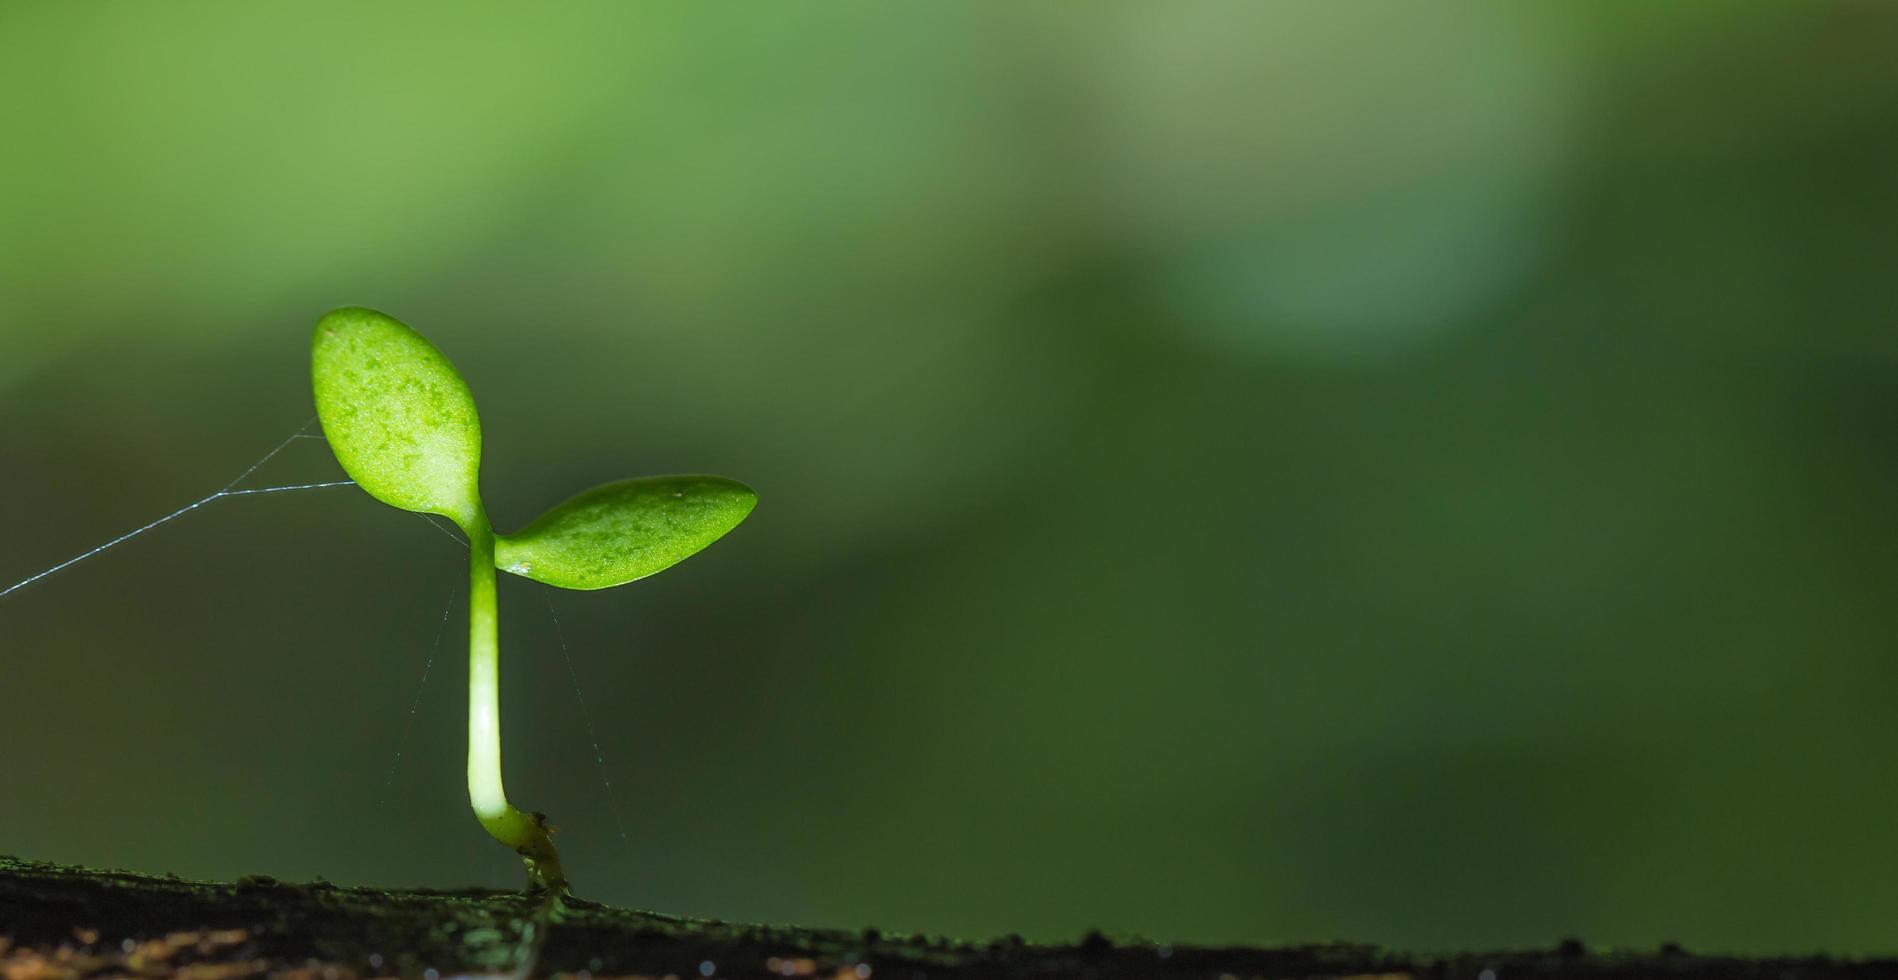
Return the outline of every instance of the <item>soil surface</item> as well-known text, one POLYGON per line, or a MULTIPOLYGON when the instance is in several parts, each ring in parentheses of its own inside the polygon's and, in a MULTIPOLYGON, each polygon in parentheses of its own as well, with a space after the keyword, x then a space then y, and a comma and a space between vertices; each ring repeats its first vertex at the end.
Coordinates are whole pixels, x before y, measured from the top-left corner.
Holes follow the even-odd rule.
POLYGON ((650 977, 659 980, 718 978, 823 978, 827 980, 1043 980, 1047 978, 1249 980, 1256 978, 1398 977, 1492 980, 1519 978, 1759 978, 1763 980, 1898 977, 1898 960, 1762 959, 1698 956, 1672 947, 1642 952, 1592 952, 1573 940, 1550 950, 1424 955, 1337 944, 1266 949, 1177 946, 1091 934, 1072 944, 1030 944, 1016 937, 978 943, 931 937, 695 920, 538 895, 488 891, 396 891, 285 883, 261 877, 223 883, 67 867, 0 857, 0 979, 126 976, 224 980, 264 976, 332 980, 393 976, 442 980, 462 976, 650 977))

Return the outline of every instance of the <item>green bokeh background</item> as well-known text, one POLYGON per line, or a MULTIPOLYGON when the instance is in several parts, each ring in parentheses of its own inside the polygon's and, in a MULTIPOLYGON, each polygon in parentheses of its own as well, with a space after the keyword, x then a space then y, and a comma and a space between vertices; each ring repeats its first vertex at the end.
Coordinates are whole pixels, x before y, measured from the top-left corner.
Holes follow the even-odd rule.
MULTIPOLYGON (((1183 941, 1361 940, 1424 948, 1588 942, 1753 950, 1898 950, 1898 603, 1898 7, 1886 4, 1232 3, 428 6, 4 3, 0 19, 0 584, 12 582, 216 489, 308 418, 307 329, 328 307, 370 304, 418 326, 456 359, 485 415, 487 501, 504 528, 595 482, 658 472, 724 472, 760 489, 752 520, 704 555, 635 587, 585 595, 503 583, 505 730, 511 796, 552 814, 583 895, 679 913, 978 936, 1072 937, 1091 927, 1183 941), (558 613, 618 807, 608 798, 547 606, 558 613)), ((424 523, 348 489, 224 501, 0 601, 0 852, 214 878, 249 873, 397 885, 514 884, 519 872, 467 813, 461 769, 463 651, 453 628, 416 695, 463 553, 424 523)), ((257 474, 258 485, 339 478, 321 443, 302 441, 257 474)))

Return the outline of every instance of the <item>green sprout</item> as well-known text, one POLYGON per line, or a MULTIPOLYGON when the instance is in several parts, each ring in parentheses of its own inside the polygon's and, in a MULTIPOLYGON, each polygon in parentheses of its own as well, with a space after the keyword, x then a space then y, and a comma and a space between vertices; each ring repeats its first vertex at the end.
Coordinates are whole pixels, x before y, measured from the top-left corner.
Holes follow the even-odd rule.
POLYGON ((467 535, 470 553, 470 653, 467 780, 471 807, 487 833, 522 856, 534 885, 564 894, 568 883, 543 814, 520 812, 505 796, 501 767, 496 578, 498 569, 566 589, 595 590, 620 585, 657 573, 706 547, 743 521, 756 504, 756 493, 738 482, 715 476, 666 476, 627 480, 594 488, 558 505, 512 536, 495 534, 478 489, 482 434, 471 391, 448 359, 417 332, 386 314, 363 308, 341 308, 319 319, 312 343, 312 386, 324 435, 345 472, 370 495, 394 508, 449 518, 467 535))

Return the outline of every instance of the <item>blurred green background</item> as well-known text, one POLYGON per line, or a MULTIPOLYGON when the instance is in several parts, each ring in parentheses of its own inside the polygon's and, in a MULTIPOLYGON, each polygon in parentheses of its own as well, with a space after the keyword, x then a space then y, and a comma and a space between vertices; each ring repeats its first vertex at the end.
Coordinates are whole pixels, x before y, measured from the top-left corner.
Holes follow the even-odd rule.
MULTIPOLYGON (((214 491, 311 416, 305 346, 315 317, 343 303, 384 308, 433 337, 469 377, 485 417, 487 501, 505 529, 585 486, 628 475, 710 470, 753 483, 763 500, 748 524, 700 557, 638 586, 587 595, 503 582, 505 733, 511 796, 553 815, 582 895, 679 913, 963 935, 1068 939, 1091 927, 1181 941, 1361 940, 1422 948, 1588 942, 1740 950, 1898 950, 1898 657, 1898 275, 1898 7, 1886 4, 1231 3, 428 6, 424 5, 0 4, 0 586, 214 491), (550 620, 558 612, 617 800, 617 824, 550 620)), ((459 623, 416 694, 464 554, 423 522, 346 489, 224 501, 0 601, 0 853, 209 877, 257 874, 396 885, 515 884, 519 871, 465 808, 459 623)), ((340 478, 322 443, 301 441, 252 485, 340 478)))

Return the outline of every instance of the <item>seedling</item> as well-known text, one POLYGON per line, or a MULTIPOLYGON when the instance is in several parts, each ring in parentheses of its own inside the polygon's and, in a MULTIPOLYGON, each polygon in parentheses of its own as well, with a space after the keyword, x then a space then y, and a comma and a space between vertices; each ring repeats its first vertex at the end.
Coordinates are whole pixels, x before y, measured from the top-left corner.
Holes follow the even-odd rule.
POLYGON ((478 490, 482 432, 471 391, 446 357, 418 333, 386 314, 363 308, 341 308, 319 319, 312 344, 312 386, 324 436, 347 474, 373 497, 399 509, 449 518, 467 535, 470 554, 470 651, 467 782, 474 815, 490 835, 522 856, 533 884, 563 894, 568 882, 543 814, 520 812, 505 796, 501 766, 496 577, 497 568, 564 589, 592 590, 617 586, 657 573, 701 550, 739 524, 755 506, 756 493, 738 482, 715 476, 661 476, 627 480, 593 488, 553 508, 510 537, 494 533, 478 490))

